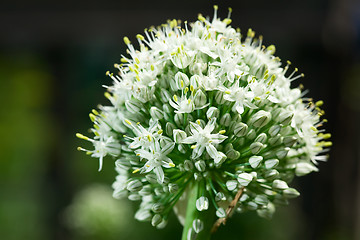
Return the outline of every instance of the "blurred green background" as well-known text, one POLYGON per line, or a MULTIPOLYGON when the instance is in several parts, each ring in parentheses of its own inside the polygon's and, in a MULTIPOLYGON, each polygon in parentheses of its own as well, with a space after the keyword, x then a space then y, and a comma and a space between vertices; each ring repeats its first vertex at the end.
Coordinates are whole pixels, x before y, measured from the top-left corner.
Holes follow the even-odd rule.
MULTIPOLYGON (((148 223, 140 223, 133 219, 136 206, 126 200, 120 201, 111 198, 111 185, 115 177, 114 165, 111 159, 105 159, 103 170, 98 172, 98 161, 76 151, 76 147, 85 143, 75 138, 75 132, 86 133, 91 126, 88 113, 99 104, 107 104, 101 85, 112 84, 105 74, 125 52, 124 35, 134 41, 135 35, 151 25, 159 25, 170 18, 195 21, 199 12, 212 17, 212 1, 148 1, 124 2, 111 0, 95 1, 36 1, 15 0, 0 3, 0 100, 2 106, 0 120, 0 238, 5 240, 32 239, 40 240, 47 239, 180 239, 182 229, 174 215, 165 229, 157 230, 148 223)), ((233 7, 232 25, 243 30, 250 28, 263 35, 266 45, 276 44, 277 54, 284 61, 288 59, 307 76, 293 83, 295 87, 301 83, 311 92, 307 95, 325 101, 324 109, 329 122, 326 128, 333 134, 333 145, 329 162, 320 164, 320 172, 296 180, 293 184, 303 195, 299 198, 291 201, 290 206, 279 208, 272 221, 259 218, 255 213, 237 214, 214 235, 213 239, 270 239, 281 240, 296 239, 360 240, 360 60, 360 3, 352 0, 254 1, 234 1, 219 1, 219 13, 222 18, 227 17, 227 7, 233 7)))

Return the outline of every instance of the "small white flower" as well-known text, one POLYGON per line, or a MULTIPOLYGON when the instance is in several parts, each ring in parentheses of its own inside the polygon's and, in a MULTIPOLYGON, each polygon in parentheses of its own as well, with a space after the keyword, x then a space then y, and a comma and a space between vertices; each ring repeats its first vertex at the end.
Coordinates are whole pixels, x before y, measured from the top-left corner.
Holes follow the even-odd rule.
POLYGON ((196 207, 198 211, 204 211, 208 209, 209 205, 209 201, 207 197, 202 196, 196 200, 196 207))
POLYGON ((150 147, 149 151, 141 149, 135 150, 136 155, 142 158, 147 160, 147 161, 141 170, 141 173, 146 173, 152 171, 154 171, 157 176, 159 182, 162 183, 164 182, 164 172, 162 168, 162 167, 167 168, 173 167, 175 166, 173 162, 167 155, 173 150, 175 143, 169 143, 162 148, 160 147, 160 143, 156 140, 153 145, 150 147))
POLYGON ((203 129, 197 121, 197 123, 191 122, 190 125, 191 136, 184 139, 181 143, 190 144, 196 144, 191 146, 193 150, 192 157, 195 159, 201 156, 205 149, 208 153, 213 159, 222 158, 214 145, 214 144, 218 144, 224 141, 228 137, 218 133, 214 134, 212 133, 215 128, 216 122, 216 118, 212 118, 203 129))
POLYGON ((225 99, 232 102, 236 102, 235 103, 232 108, 233 111, 237 111, 241 115, 244 111, 244 107, 246 107, 254 109, 259 108, 254 104, 252 103, 252 99, 253 100, 255 96, 253 92, 249 91, 249 87, 248 86, 244 87, 240 87, 239 84, 239 80, 235 81, 233 85, 229 88, 227 88, 223 89, 224 94, 225 92, 224 99, 225 99))

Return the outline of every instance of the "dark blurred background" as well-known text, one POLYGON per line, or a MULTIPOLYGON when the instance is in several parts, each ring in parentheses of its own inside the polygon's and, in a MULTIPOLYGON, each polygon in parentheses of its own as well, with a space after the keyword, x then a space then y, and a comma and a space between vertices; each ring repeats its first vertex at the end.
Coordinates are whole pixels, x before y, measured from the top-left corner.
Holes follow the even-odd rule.
MULTIPOLYGON (((136 206, 127 201, 118 201, 111 198, 111 185, 115 178, 114 163, 109 159, 105 160, 103 171, 97 173, 98 161, 76 151, 76 147, 85 143, 75 138, 75 132, 86 133, 91 126, 88 113, 99 104, 107 104, 103 94, 102 84, 111 84, 111 80, 105 76, 106 70, 113 70, 113 65, 126 50, 122 38, 127 36, 134 41, 135 35, 151 25, 159 25, 172 18, 195 21, 199 12, 212 17, 215 2, 187 0, 177 1, 123 1, 118 0, 88 1, 35 1, 13 0, 0 2, 0 101, 3 105, 0 115, 0 239, 8 240, 19 239, 180 239, 182 228, 173 215, 166 229, 157 230, 148 223, 140 223, 133 219, 136 206)), ((360 3, 354 0, 252 1, 218 1, 220 17, 226 18, 228 6, 233 7, 232 26, 241 28, 244 32, 250 28, 263 35, 265 45, 275 44, 277 48, 276 54, 284 61, 288 59, 305 74, 305 78, 294 82, 294 87, 301 83, 310 91, 308 95, 316 100, 324 99, 326 116, 329 121, 326 127, 332 134, 333 145, 328 162, 319 164, 320 172, 296 179, 293 183, 303 195, 287 206, 279 208, 272 221, 259 218, 255 213, 237 214, 215 234, 214 239, 293 239, 360 240, 360 126, 360 3)))

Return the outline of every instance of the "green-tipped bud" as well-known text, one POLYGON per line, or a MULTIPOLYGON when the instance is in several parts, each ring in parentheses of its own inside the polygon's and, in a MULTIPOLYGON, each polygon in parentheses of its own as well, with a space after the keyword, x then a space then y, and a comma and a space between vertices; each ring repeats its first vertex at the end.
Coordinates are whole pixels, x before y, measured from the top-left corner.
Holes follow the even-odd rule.
POLYGON ((151 107, 150 109, 150 113, 151 117, 155 120, 160 120, 164 118, 164 113, 163 111, 156 107, 151 107))
POLYGON ((224 114, 220 119, 220 124, 226 127, 228 127, 230 125, 231 121, 231 115, 228 113, 224 114))
POLYGON ((193 229, 195 233, 199 233, 200 232, 204 229, 204 225, 203 221, 202 221, 199 219, 195 219, 192 224, 192 229, 193 229))
POLYGON ((143 185, 142 184, 139 180, 136 179, 131 181, 127 184, 127 190, 131 192, 137 192, 141 190, 143 185))
POLYGON ((276 180, 274 180, 272 184, 272 187, 277 190, 284 190, 288 188, 289 188, 286 182, 278 179, 276 180))
POLYGON ((178 89, 184 89, 189 86, 190 82, 190 81, 187 75, 181 72, 177 72, 175 76, 175 80, 176 86, 178 89))
POLYGON ((285 189, 283 192, 283 196, 286 198, 295 198, 299 196, 300 196, 300 194, 296 189, 292 188, 287 188, 289 189, 285 189))
POLYGON ((259 111, 253 115, 250 121, 253 126, 259 128, 260 128, 266 125, 270 122, 271 118, 271 113, 261 110, 259 111))
POLYGON ((283 138, 283 142, 286 147, 291 147, 297 142, 297 138, 293 136, 288 136, 283 138))
POLYGON ((176 143, 181 143, 183 139, 184 140, 187 136, 187 134, 183 131, 178 129, 174 129, 173 132, 173 138, 176 143))
POLYGON ((253 177, 251 174, 245 173, 241 173, 239 174, 237 179, 240 185, 242 186, 246 186, 252 181, 253 177))
POLYGON ((267 139, 267 135, 264 133, 259 134, 257 137, 256 136, 255 142, 259 142, 263 144, 266 143, 267 139))
POLYGON ((276 136, 269 139, 269 141, 268 141, 271 146, 277 146, 281 144, 282 144, 283 140, 283 137, 279 134, 277 135, 276 136))
POLYGON ((274 125, 272 126, 271 126, 268 132, 271 137, 274 137, 275 136, 280 132, 281 128, 279 125, 274 125))
POLYGON ((204 211, 208 209, 209 205, 209 201, 207 197, 202 196, 196 200, 196 207, 198 211, 204 211))
POLYGON ((224 93, 221 91, 217 91, 215 95, 215 101, 219 104, 223 104, 227 101, 224 99, 224 93))
POLYGON ((249 140, 254 140, 256 137, 256 131, 253 129, 252 129, 247 133, 246 138, 249 140))
POLYGON ((128 111, 132 113, 139 113, 141 110, 141 103, 129 100, 128 100, 126 101, 125 102, 125 106, 128 111))
POLYGON ((276 155, 280 160, 286 157, 290 149, 290 148, 287 147, 283 149, 277 152, 276 151, 276 155))
POLYGON ((265 164, 265 168, 268 169, 274 168, 279 164, 279 160, 275 159, 271 159, 267 160, 263 163, 265 164))
POLYGON ((237 188, 238 184, 239 183, 235 180, 229 180, 226 182, 226 186, 229 191, 233 191, 237 188))
POLYGON ((229 149, 226 153, 226 155, 229 159, 234 160, 238 159, 240 157, 240 153, 237 151, 233 149, 229 149))
POLYGON ((172 136, 173 135, 173 131, 176 127, 173 123, 169 122, 167 122, 165 127, 165 131, 168 136, 172 136))
POLYGON ((193 163, 191 163, 193 162, 189 160, 185 160, 184 163, 185 172, 186 171, 192 171, 192 170, 194 167, 193 163))
POLYGON ((207 118, 218 118, 220 113, 219 109, 215 107, 210 107, 206 113, 207 118))
POLYGON ((262 156, 252 156, 251 158, 250 156, 249 163, 250 164, 252 168, 257 168, 260 164, 262 162, 263 158, 262 156))
POLYGON ((155 214, 152 218, 151 223, 153 227, 154 225, 154 227, 159 225, 162 221, 162 219, 161 215, 157 214, 155 214))
POLYGON ((278 120, 280 124, 287 125, 291 122, 292 119, 294 114, 292 112, 288 112, 284 111, 285 112, 280 113, 278 117, 278 120))
POLYGON ((206 170, 206 165, 205 161, 201 160, 200 160, 196 162, 195 161, 195 166, 198 171, 203 172, 206 170))
POLYGON ((277 178, 279 176, 279 172, 277 170, 273 169, 270 170, 265 172, 264 177, 265 178, 269 181, 270 181, 277 178))
POLYGON ((216 216, 219 218, 225 218, 226 217, 226 213, 224 209, 225 208, 218 208, 216 212, 216 216))
POLYGON ((238 137, 241 137, 246 135, 248 130, 248 126, 244 123, 240 122, 241 123, 236 123, 234 127, 234 135, 238 137))
POLYGON ((250 145, 250 150, 253 154, 257 154, 263 149, 264 145, 262 143, 258 142, 255 142, 250 145))
POLYGON ((178 126, 182 126, 184 123, 184 115, 181 113, 176 113, 174 117, 175 124, 178 126))
POLYGON ((207 98, 205 94, 199 89, 196 93, 194 97, 194 102, 196 107, 201 107, 205 105, 207 101, 207 98))
POLYGON ((258 204, 258 205, 262 205, 263 206, 268 204, 269 202, 269 198, 268 200, 267 196, 263 195, 257 195, 254 200, 254 202, 258 204))

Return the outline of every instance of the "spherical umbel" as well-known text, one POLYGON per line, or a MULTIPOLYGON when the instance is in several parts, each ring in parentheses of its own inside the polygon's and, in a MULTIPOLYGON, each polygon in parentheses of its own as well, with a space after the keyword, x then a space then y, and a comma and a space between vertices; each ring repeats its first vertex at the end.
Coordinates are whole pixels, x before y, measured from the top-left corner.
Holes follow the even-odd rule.
POLYGON ((77 133, 78 137, 91 142, 94 150, 79 149, 100 160, 100 170, 104 156, 111 156, 115 161, 118 175, 113 185, 115 198, 127 197, 131 200, 142 202, 134 217, 141 221, 149 221, 152 225, 160 228, 165 226, 170 212, 175 208, 177 215, 182 219, 186 205, 182 204, 187 199, 194 199, 193 204, 196 218, 189 222, 189 236, 200 234, 205 228, 202 216, 213 209, 212 215, 226 220, 235 208, 239 211, 256 210, 261 217, 269 217, 274 213, 275 205, 287 203, 289 199, 298 196, 299 192, 288 186, 295 175, 302 176, 317 170, 317 161, 326 159, 325 154, 332 143, 326 140, 331 136, 321 128, 325 120, 320 117, 325 113, 320 108, 322 101, 315 103, 304 97, 299 88, 291 88, 289 83, 303 75, 296 75, 297 69, 288 75, 290 61, 283 67, 279 58, 274 56, 275 49, 273 45, 266 48, 262 44, 262 37, 255 38, 255 34, 251 29, 244 35, 230 26, 230 11, 227 19, 219 20, 216 6, 213 20, 199 15, 199 20, 193 23, 171 20, 159 27, 145 30, 145 35, 137 35, 138 51, 126 36, 124 40, 128 48, 126 56, 122 56, 120 64, 115 64, 117 74, 106 72, 113 81, 105 95, 111 103, 92 112, 89 117, 95 126, 90 130, 94 133, 93 139, 77 133))

